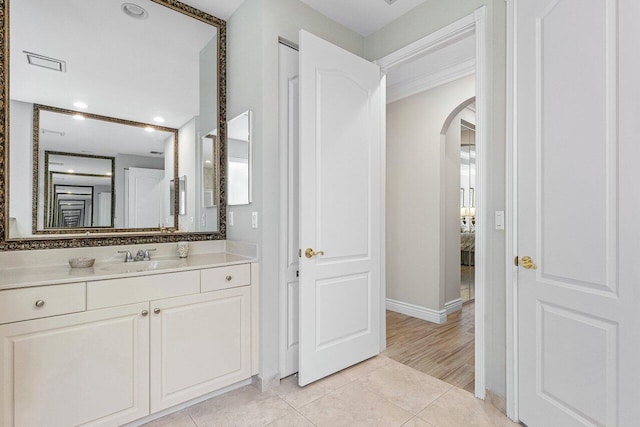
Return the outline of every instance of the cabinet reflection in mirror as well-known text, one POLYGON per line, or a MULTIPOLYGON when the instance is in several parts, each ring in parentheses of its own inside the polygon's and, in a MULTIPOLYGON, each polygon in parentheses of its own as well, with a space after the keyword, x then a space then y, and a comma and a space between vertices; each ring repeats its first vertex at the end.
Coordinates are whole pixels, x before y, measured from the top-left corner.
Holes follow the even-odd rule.
MULTIPOLYGON (((34 247, 31 242, 49 235, 59 240, 42 240, 60 247, 79 244, 63 241, 82 238, 88 233, 128 233, 117 236, 92 236, 88 245, 130 243, 149 235, 155 241, 171 241, 171 232, 206 234, 190 236, 192 240, 224 239, 224 194, 219 187, 225 183, 224 164, 215 165, 218 176, 205 189, 214 195, 206 208, 199 201, 203 186, 199 139, 225 124, 225 22, 186 4, 172 0, 91 0, 2 0, 0 6, 7 19, 0 21, 0 36, 10 33, 8 61, 0 56, 4 71, 11 74, 4 81, 10 82, 7 116, 10 120, 8 142, 0 140, 0 148, 7 148, 9 176, 3 175, 8 191, 0 194, 0 200, 5 216, 5 241, 20 241, 16 249, 34 247), (172 215, 171 205, 177 210, 178 190, 170 191, 170 182, 178 186, 177 176, 184 176, 188 185, 184 197, 184 215, 172 215)), ((210 155, 212 163, 225 158, 226 125, 210 155)))
MULTIPOLYGON (((178 130, 118 119, 36 105, 34 109, 34 122, 38 131, 34 132, 33 151, 34 161, 37 165, 33 188, 38 188, 34 194, 38 207, 34 212, 34 233, 68 233, 78 229, 152 229, 160 227, 176 227, 176 220, 170 205, 175 205, 175 197, 169 186, 176 174, 175 161, 178 154, 175 149, 178 130)), ((19 226, 24 219, 16 216, 19 226)))
POLYGON ((228 122, 228 166, 227 171, 228 193, 228 205, 243 205, 251 203, 251 170, 252 166, 251 161, 251 111, 246 111, 228 122))

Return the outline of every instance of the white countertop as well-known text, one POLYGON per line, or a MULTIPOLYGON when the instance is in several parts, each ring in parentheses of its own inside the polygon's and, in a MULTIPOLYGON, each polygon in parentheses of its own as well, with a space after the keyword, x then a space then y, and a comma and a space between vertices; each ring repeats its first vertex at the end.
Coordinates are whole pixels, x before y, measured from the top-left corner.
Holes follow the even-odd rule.
MULTIPOLYGON (((111 271, 103 271, 101 267, 110 266, 121 263, 108 262, 97 262, 92 268, 71 268, 67 265, 45 266, 40 267, 36 265, 29 268, 18 268, 0 269, 0 290, 39 286, 120 278, 161 274, 207 268, 256 262, 256 259, 225 252, 203 254, 195 254, 180 260, 180 265, 176 267, 155 269, 137 272, 115 273, 111 271)), ((178 258, 156 257, 151 260, 178 260, 178 258)))

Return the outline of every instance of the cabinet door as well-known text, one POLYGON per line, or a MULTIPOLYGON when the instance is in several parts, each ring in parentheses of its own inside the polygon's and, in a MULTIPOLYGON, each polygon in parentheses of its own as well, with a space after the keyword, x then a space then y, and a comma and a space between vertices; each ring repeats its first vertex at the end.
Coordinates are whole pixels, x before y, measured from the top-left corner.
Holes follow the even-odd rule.
POLYGON ((151 302, 151 369, 151 412, 155 412, 246 379, 251 376, 250 333, 250 286, 230 289, 151 302))
POLYGON ((23 322, 0 326, 0 425, 4 427, 15 426, 25 427, 32 426, 43 427, 90 425, 95 426, 115 426, 148 415, 149 367, 149 317, 142 314, 143 310, 148 310, 148 303, 144 303, 107 309, 23 322))

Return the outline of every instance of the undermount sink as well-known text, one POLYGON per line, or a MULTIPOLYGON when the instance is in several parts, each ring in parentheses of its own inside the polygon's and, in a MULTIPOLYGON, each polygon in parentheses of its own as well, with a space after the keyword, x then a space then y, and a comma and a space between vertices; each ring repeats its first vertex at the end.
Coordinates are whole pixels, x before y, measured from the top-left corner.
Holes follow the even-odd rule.
POLYGON ((156 260, 114 264, 98 267, 97 270, 113 273, 126 273, 141 272, 175 268, 183 266, 186 264, 181 260, 170 259, 172 260, 156 260))

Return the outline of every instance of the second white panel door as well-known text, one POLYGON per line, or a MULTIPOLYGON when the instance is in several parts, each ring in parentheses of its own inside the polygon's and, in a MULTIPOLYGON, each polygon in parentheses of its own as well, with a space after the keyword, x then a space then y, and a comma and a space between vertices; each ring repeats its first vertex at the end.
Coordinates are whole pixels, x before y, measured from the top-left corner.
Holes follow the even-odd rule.
POLYGON ((305 385, 378 354, 380 347, 381 301, 383 181, 383 102, 380 70, 378 66, 302 30, 300 36, 300 243, 302 250, 300 266, 300 289, 299 384, 305 385))

